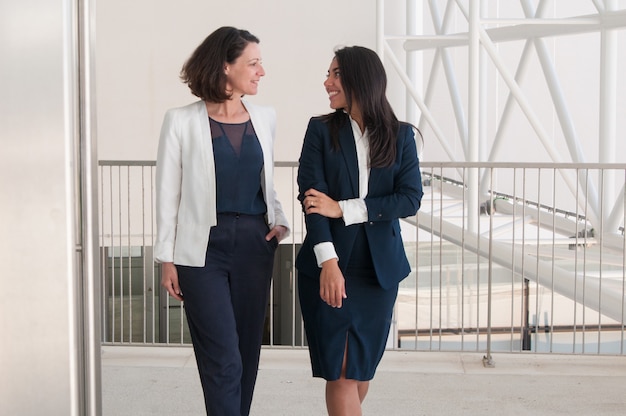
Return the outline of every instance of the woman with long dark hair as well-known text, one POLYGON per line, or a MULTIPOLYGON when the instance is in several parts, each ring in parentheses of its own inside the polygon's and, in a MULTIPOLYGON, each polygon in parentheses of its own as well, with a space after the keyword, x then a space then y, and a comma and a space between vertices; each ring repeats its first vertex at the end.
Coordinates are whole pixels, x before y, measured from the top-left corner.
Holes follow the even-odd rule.
POLYGON ((409 124, 398 121, 386 97, 386 75, 382 63, 374 51, 354 45, 337 50, 331 62, 325 84, 333 113, 311 119, 306 132, 299 162, 298 181, 300 202, 304 211, 307 234, 297 258, 299 296, 309 348, 313 376, 326 379, 326 403, 329 416, 361 416, 361 406, 385 349, 399 284, 410 272, 400 230, 399 218, 415 215, 420 206, 423 193, 415 140, 416 129, 409 124))

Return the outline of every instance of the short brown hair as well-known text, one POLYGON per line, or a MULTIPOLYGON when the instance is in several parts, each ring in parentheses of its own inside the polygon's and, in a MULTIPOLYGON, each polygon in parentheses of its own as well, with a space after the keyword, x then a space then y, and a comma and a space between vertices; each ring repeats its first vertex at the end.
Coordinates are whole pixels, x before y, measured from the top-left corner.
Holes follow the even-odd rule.
POLYGON ((194 95, 206 101, 220 103, 230 99, 231 95, 226 90, 226 78, 224 67, 225 63, 232 63, 241 56, 246 46, 251 42, 260 43, 259 39, 246 30, 225 26, 214 31, 198 46, 182 67, 180 79, 187 84, 194 95))

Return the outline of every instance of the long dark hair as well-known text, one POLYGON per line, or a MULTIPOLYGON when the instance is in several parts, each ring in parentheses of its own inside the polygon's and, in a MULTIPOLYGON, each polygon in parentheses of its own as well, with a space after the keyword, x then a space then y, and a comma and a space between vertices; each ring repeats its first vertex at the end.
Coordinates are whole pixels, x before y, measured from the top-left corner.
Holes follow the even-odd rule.
MULTIPOLYGON (((388 167, 394 164, 396 157, 396 142, 399 123, 386 96, 387 77, 382 62, 374 51, 360 46, 342 47, 334 52, 339 67, 341 83, 346 99, 349 113, 355 101, 361 111, 362 121, 369 134, 370 167, 374 168, 383 167, 388 167)), ((339 149, 339 129, 348 122, 348 116, 341 108, 324 117, 329 125, 333 146, 339 149)))
POLYGON ((246 46, 251 42, 260 43, 259 39, 247 31, 227 26, 223 26, 211 33, 195 50, 183 66, 180 75, 181 80, 187 84, 194 95, 206 101, 220 103, 230 99, 231 95, 226 90, 227 80, 224 69, 224 63, 232 63, 241 56, 246 46))

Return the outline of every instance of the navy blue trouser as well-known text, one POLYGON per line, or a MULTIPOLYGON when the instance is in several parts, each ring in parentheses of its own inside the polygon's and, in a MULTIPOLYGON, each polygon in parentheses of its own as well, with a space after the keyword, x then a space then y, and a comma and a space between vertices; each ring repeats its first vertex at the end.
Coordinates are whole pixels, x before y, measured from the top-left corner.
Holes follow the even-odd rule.
POLYGON ((256 216, 233 214, 218 214, 218 224, 211 229, 205 267, 177 266, 180 286, 184 297, 184 305, 202 385, 207 413, 212 416, 245 416, 249 414, 256 379, 275 250, 278 243, 275 238, 268 243, 265 239, 268 229, 263 215, 256 216))

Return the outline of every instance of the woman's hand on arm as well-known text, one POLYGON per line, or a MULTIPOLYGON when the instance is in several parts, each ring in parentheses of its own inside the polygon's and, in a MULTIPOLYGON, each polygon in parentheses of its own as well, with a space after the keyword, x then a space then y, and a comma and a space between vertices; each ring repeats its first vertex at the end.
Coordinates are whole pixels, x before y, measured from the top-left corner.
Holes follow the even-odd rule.
POLYGON ((172 297, 180 301, 184 301, 183 300, 182 292, 179 285, 178 275, 177 270, 173 262, 166 262, 161 264, 161 273, 162 275, 161 284, 168 292, 172 297))
POLYGON ((303 201, 303 204, 306 214, 316 213, 328 218, 340 218, 344 215, 338 202, 329 197, 325 194, 315 189, 310 189, 305 192, 305 197, 303 201))
POLYGON ((341 308, 342 306, 343 299, 347 298, 345 287, 345 279, 338 265, 338 260, 335 258, 322 262, 322 268, 320 276, 320 296, 324 302, 333 307, 341 308))

